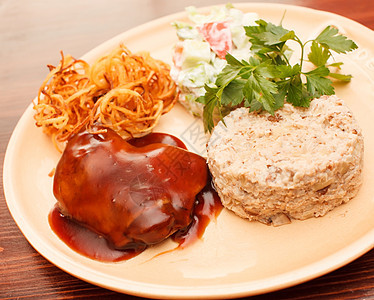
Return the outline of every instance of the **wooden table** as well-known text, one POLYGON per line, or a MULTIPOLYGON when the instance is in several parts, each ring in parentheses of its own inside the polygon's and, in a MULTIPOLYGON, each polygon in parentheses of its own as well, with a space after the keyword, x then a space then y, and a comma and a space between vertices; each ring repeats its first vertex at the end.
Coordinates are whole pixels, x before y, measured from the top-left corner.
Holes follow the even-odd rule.
MULTIPOLYGON (((110 0, 103 1, 95 0, 67 0, 61 1, 35 0, 31 1, 21 0, 0 0, 0 160, 3 165, 4 156, 9 138, 18 120, 35 95, 47 72, 46 64, 58 62, 60 50, 78 57, 102 42, 124 31, 153 19, 182 10, 188 5, 203 6, 227 2, 215 0, 110 0)), ((135 297, 123 295, 91 285, 65 273, 44 259, 31 247, 14 222, 7 208, 3 192, 0 192, 0 299, 31 298, 35 299, 76 298, 136 299, 135 297)), ((336 271, 306 283, 273 293, 254 297, 254 299, 311 299, 315 298, 334 299, 374 299, 374 249, 348 265, 336 271)), ((374 1, 368 0, 345 1, 341 0, 311 0, 293 1, 289 0, 279 1, 273 0, 277 2, 300 5, 337 13, 355 20, 374 30, 374 1)))

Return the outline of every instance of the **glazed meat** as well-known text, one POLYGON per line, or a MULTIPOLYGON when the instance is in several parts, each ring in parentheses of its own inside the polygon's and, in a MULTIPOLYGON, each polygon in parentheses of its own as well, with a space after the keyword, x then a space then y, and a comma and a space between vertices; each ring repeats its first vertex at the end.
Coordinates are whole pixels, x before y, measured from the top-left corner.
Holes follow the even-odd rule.
POLYGON ((178 147, 159 143, 154 143, 140 147, 136 147, 128 143, 113 131, 109 130, 97 134, 82 132, 71 138, 56 168, 53 189, 54 194, 59 203, 60 209, 64 214, 105 237, 115 249, 141 249, 160 242, 179 230, 187 227, 192 222, 192 214, 195 203, 195 196, 205 187, 208 177, 208 172, 205 159, 195 154, 178 147))

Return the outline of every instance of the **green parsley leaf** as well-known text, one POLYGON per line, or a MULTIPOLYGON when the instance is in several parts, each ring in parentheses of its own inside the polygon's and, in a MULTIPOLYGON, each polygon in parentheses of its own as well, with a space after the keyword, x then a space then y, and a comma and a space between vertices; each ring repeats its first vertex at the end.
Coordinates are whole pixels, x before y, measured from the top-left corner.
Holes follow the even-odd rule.
POLYGON ((289 39, 294 39, 295 33, 286 29, 281 26, 275 25, 269 22, 269 23, 263 20, 259 20, 255 22, 259 25, 257 26, 245 26, 246 33, 249 37, 256 40, 257 44, 268 45, 270 46, 278 44, 283 43, 289 39))
POLYGON ((324 47, 316 42, 317 41, 313 41, 311 46, 311 50, 308 56, 309 61, 313 63, 316 67, 323 66, 326 64, 331 55, 328 49, 329 48, 324 47))
POLYGON ((250 112, 257 111, 259 112, 263 110, 263 106, 262 103, 261 103, 254 98, 253 97, 252 101, 246 101, 245 104, 246 107, 249 107, 249 110, 250 112))
POLYGON ((243 93, 243 89, 246 82, 244 80, 236 79, 237 80, 232 80, 223 90, 221 98, 221 104, 225 106, 229 106, 233 107, 238 105, 243 102, 244 97, 243 93))
POLYGON ((281 65, 277 67, 278 73, 279 78, 290 78, 300 73, 301 69, 300 65, 298 64, 293 65, 295 66, 287 65, 281 65))
POLYGON ((228 65, 237 66, 241 67, 242 65, 243 67, 243 62, 241 62, 238 60, 233 56, 229 53, 227 53, 225 57, 226 60, 228 65))
POLYGON ((277 93, 277 85, 273 82, 268 80, 264 77, 259 74, 255 73, 251 77, 252 84, 252 88, 258 93, 254 94, 257 95, 256 100, 262 104, 265 110, 272 114, 274 114, 275 99, 274 98, 273 93, 277 93))
POLYGON ((278 93, 273 94, 275 101, 274 109, 275 111, 279 109, 284 105, 286 98, 288 90, 287 89, 288 82, 286 81, 278 81, 277 83, 276 81, 278 93))
POLYGON ((213 114, 216 107, 216 102, 208 102, 204 107, 203 111, 204 127, 205 131, 207 131, 211 132, 214 127, 214 125, 213 114))
POLYGON ((305 88, 303 85, 300 74, 297 74, 289 80, 288 84, 287 101, 295 106, 305 107, 309 107, 310 101, 310 97, 305 97, 305 88))
POLYGON ((260 75, 264 77, 269 79, 278 78, 280 73, 277 67, 278 66, 275 66, 271 60, 268 59, 263 62, 258 64, 255 69, 255 72, 260 75))
POLYGON ((341 66, 344 64, 341 62, 334 62, 336 63, 332 63, 327 66, 333 67, 337 67, 335 68, 341 69, 341 66))
POLYGON ((310 94, 312 98, 317 98, 321 96, 322 95, 330 95, 334 94, 334 89, 332 85, 331 86, 332 83, 330 79, 326 78, 330 73, 328 68, 324 66, 321 66, 309 72, 303 74, 306 76, 307 82, 307 89, 310 94))
POLYGON ((198 98, 199 102, 204 104, 203 115, 204 122, 204 126, 205 130, 210 132, 213 129, 214 125, 213 115, 214 111, 217 106, 220 106, 219 99, 217 95, 219 89, 210 87, 206 84, 205 87, 206 92, 204 96, 198 98))
POLYGON ((352 79, 352 75, 346 75, 338 73, 331 73, 330 71, 329 77, 331 77, 338 80, 348 82, 352 79))
POLYGON ((358 47, 353 41, 342 35, 338 33, 338 29, 335 28, 331 26, 327 26, 317 37, 315 40, 320 44, 338 53, 345 53, 353 50, 358 48, 358 47))
POLYGON ((220 74, 218 74, 216 81, 216 85, 219 87, 224 86, 226 85, 237 77, 242 68, 241 66, 227 64, 223 69, 220 74))

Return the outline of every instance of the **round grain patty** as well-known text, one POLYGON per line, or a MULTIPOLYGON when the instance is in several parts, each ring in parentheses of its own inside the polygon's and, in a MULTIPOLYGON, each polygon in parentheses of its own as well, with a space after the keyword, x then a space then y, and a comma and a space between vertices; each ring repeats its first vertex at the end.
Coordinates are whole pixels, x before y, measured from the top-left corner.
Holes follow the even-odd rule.
POLYGON ((352 113, 342 100, 334 96, 324 96, 313 100, 309 108, 301 108, 286 104, 272 116, 267 113, 249 113, 248 108, 238 108, 224 118, 225 126, 220 122, 215 128, 207 147, 207 161, 212 174, 215 186, 224 206, 242 217, 268 224, 279 225, 290 222, 292 218, 301 220, 325 215, 329 211, 353 198, 359 190, 362 180, 361 176, 363 164, 364 145, 361 130, 352 113))

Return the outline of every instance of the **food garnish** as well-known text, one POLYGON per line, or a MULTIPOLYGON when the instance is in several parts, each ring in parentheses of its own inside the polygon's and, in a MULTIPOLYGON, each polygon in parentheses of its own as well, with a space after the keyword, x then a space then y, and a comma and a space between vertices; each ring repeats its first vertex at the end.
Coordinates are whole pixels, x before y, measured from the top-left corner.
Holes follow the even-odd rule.
POLYGON ((238 59, 228 52, 225 57, 227 64, 217 78, 214 85, 205 84, 205 94, 195 100, 204 105, 203 118, 206 131, 211 131, 216 123, 213 116, 216 112, 220 119, 231 110, 239 106, 248 107, 250 111, 259 111, 264 110, 273 115, 276 110, 282 107, 285 101, 299 107, 308 107, 312 99, 325 95, 330 95, 334 94, 331 78, 342 81, 350 81, 352 76, 333 72, 329 69, 333 67, 340 69, 342 62, 328 62, 334 53, 344 54, 358 48, 354 42, 338 32, 335 27, 327 26, 316 38, 304 42, 296 35, 295 31, 286 29, 281 25, 275 25, 264 20, 257 20, 255 26, 244 26, 246 34, 249 38, 253 55, 248 60, 238 59), (291 51, 287 42, 293 42, 300 46, 301 53, 299 62, 291 65, 290 58, 291 51), (307 71, 302 70, 304 68, 306 47, 311 45, 307 60, 314 65, 314 69, 307 71))
POLYGON ((104 127, 113 129, 123 136, 132 137, 142 136, 150 132, 156 125, 161 115, 169 111, 174 105, 177 99, 176 85, 170 76, 170 67, 162 61, 153 58, 146 52, 134 54, 124 46, 120 45, 107 55, 100 58, 90 66, 87 62, 62 53, 61 61, 57 67, 48 65, 50 72, 39 89, 37 100, 34 104, 36 125, 42 127, 47 134, 51 136, 57 148, 62 151, 65 143, 73 133, 78 133, 84 126, 89 130, 94 126, 98 124, 104 127))

